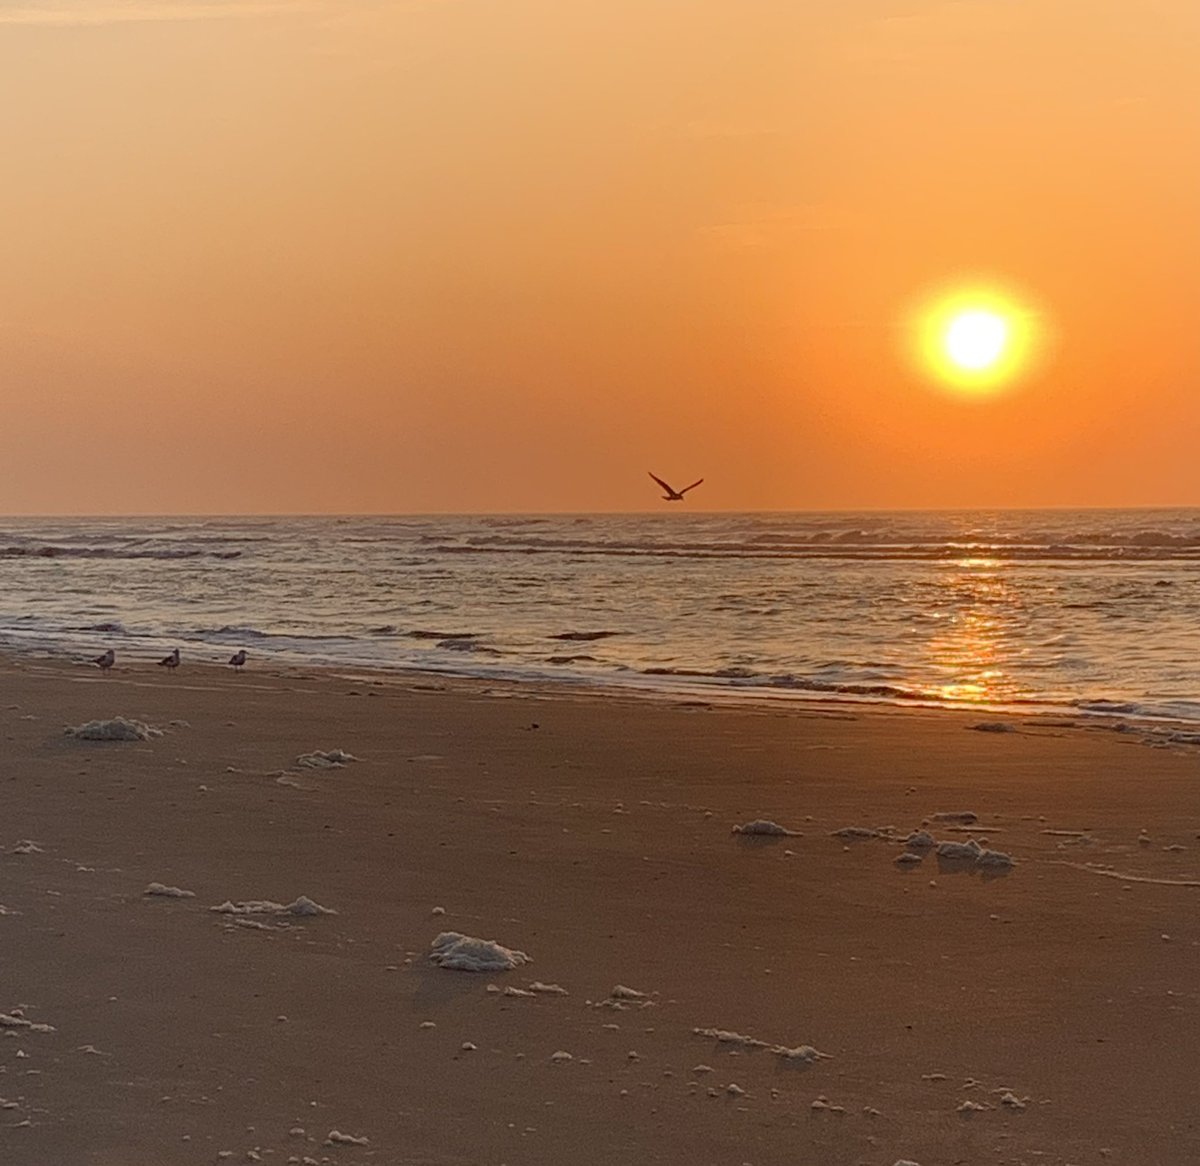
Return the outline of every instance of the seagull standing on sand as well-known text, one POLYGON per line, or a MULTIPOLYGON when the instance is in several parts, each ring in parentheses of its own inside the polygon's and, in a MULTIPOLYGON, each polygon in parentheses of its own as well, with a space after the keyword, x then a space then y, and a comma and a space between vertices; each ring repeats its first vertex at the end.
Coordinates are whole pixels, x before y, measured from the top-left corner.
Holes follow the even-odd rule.
POLYGON ((246 651, 243 649, 236 652, 228 661, 229 665, 233 666, 235 670, 240 670, 242 666, 246 663, 247 655, 246 651))
POLYGON ((664 480, 649 472, 649 476, 664 490, 663 500, 670 502, 682 501, 685 494, 703 482, 703 478, 677 491, 664 480))
POLYGON ((101 669, 102 673, 107 673, 108 670, 112 668, 115 662, 115 650, 109 649, 94 659, 90 662, 101 669))
POLYGON ((180 650, 176 647, 172 652, 158 662, 159 666, 165 667, 172 670, 176 668, 180 665, 180 650))

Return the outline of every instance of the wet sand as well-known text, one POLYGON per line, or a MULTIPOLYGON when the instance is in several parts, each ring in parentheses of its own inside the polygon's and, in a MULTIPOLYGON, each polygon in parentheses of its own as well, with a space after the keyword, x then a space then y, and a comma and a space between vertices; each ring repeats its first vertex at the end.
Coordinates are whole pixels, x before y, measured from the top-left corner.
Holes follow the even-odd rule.
POLYGON ((494 1164, 971 1164, 1182 1166, 1200 1161, 1200 749, 1136 733, 959 712, 841 707, 723 707, 463 682, 184 668, 167 677, 149 665, 99 673, 43 661, 0 660, 0 1149, 9 1166, 150 1166, 227 1162, 494 1164), (497 974, 441 969, 428 960, 431 942, 445 930, 497 941, 532 961, 497 974), (924 825, 939 840, 981 839, 1016 860, 1012 869, 925 858, 901 866, 902 837, 924 825), (65 735, 64 728, 119 715, 164 730, 146 741, 94 742, 65 735), (258 900, 290 905, 302 895, 337 914, 219 913, 209 908, 258 900), (798 837, 731 833, 754 819, 774 820, 798 837), (329 767, 297 764, 314 751, 344 750, 358 759, 329 767), (848 826, 895 830, 859 840, 832 836, 848 826), (193 893, 193 898, 143 894, 151 882, 193 893), (933 821, 934 814, 965 811, 979 822, 933 821), (980 721, 1005 721, 1013 732, 974 731, 980 721), (566 989, 519 996, 536 982, 566 989), (764 1043, 716 1039, 713 1029, 764 1043), (826 1056, 781 1054, 806 1045, 826 1056))

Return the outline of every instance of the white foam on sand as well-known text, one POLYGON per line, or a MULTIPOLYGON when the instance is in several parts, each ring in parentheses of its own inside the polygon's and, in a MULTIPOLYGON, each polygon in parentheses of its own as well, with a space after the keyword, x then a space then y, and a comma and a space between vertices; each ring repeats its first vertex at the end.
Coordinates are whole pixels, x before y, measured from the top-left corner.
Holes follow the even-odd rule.
POLYGON ((302 895, 291 903, 286 905, 271 901, 242 901, 235 903, 228 900, 221 904, 210 908, 212 912, 229 915, 238 916, 268 915, 302 917, 337 914, 336 910, 324 907, 307 897, 302 895))
POLYGON ((37 843, 31 840, 20 840, 13 845, 10 853, 17 854, 26 854, 43 853, 43 848, 37 843))
POLYGON ((945 859, 969 862, 978 866, 996 868, 1008 868, 1015 865, 1015 860, 1007 853, 984 848, 973 838, 966 842, 942 841, 937 844, 936 851, 938 856, 945 859))
POLYGON ((1010 1090, 994 1091, 995 1092, 1000 1092, 1000 1104, 1008 1108, 1015 1109, 1025 1109, 1030 1098, 1020 1098, 1010 1090))
POLYGON ((779 836, 796 837, 801 836, 799 832, 790 830, 771 820, 757 819, 741 825, 734 825, 730 833, 757 836, 779 836))
POLYGON ((956 1112, 965 1116, 969 1116, 974 1113, 987 1111, 993 1108, 992 1106, 980 1103, 970 1100, 965 1100, 957 1107, 956 1112))
POLYGON ((811 1103, 810 1108, 814 1111, 827 1111, 841 1114, 845 1112, 845 1107, 830 1103, 826 1096, 821 1095, 811 1103))
POLYGON ((809 1045, 790 1047, 768 1042, 733 1031, 714 1028, 692 1028, 693 1035, 746 1049, 765 1049, 791 1064, 810 1064, 820 1059, 830 1059, 830 1055, 821 1052, 809 1045))
POLYGON ((638 990, 619 984, 614 987, 610 993, 610 998, 631 1001, 643 1000, 647 998, 647 994, 638 990))
POLYGON ((443 932, 437 936, 431 944, 430 960, 436 965, 447 969, 480 972, 505 971, 530 962, 530 957, 524 952, 507 948, 494 941, 464 935, 457 932, 443 932))
POLYGON ((322 768, 339 767, 347 763, 354 762, 360 759, 340 748, 328 751, 314 750, 313 752, 301 755, 296 759, 296 764, 305 768, 322 768))
POLYGON ((163 735, 163 730, 138 720, 118 716, 111 719, 90 721, 78 726, 66 728, 65 733, 80 739, 96 741, 146 741, 163 735))
POLYGON ((151 882, 143 892, 143 896, 153 896, 171 898, 195 898, 195 892, 156 882, 151 882))
POLYGON ((369 1145, 369 1139, 364 1136, 356 1136, 340 1132, 335 1128, 328 1133, 326 1140, 326 1145, 346 1145, 365 1146, 369 1145))
POLYGON ((769 1051, 789 1064, 810 1064, 820 1059, 829 1059, 829 1055, 820 1052, 810 1045, 801 1045, 793 1048, 789 1048, 781 1046, 771 1046, 769 1051))
POLYGON ((587 1001, 591 1007, 611 1009, 621 1011, 633 1008, 643 1008, 652 1007, 655 1003, 648 994, 626 986, 618 984, 613 988, 608 997, 595 1002, 587 1001))
POLYGON ((1131 875, 1109 868, 1095 866, 1091 864, 1083 864, 1063 862, 1061 865, 1105 877, 1113 878, 1125 882, 1157 885, 1195 888, 1200 887, 1200 880, 1189 880, 1163 879, 1144 876, 1131 875))
POLYGON ((0 1028, 12 1030, 23 1030, 41 1033, 52 1033, 57 1030, 49 1024, 33 1022, 24 1017, 22 1009, 14 1008, 11 1013, 0 1013, 0 1028))

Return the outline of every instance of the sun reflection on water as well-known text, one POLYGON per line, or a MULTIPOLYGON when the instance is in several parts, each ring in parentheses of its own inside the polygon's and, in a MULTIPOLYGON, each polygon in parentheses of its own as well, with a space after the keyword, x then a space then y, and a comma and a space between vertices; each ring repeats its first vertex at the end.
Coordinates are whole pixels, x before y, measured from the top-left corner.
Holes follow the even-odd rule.
POLYGON ((952 572, 942 581, 954 602, 946 618, 938 621, 937 633, 928 642, 929 662, 935 675, 946 678, 933 683, 931 694, 942 700, 963 703, 997 703, 1013 699, 1019 695, 1019 689, 1009 677, 1006 666, 1010 657, 1010 635, 1014 627, 1014 614, 1019 604, 1018 597, 1010 582, 1001 573, 1002 565, 997 559, 971 558, 948 564, 952 572))

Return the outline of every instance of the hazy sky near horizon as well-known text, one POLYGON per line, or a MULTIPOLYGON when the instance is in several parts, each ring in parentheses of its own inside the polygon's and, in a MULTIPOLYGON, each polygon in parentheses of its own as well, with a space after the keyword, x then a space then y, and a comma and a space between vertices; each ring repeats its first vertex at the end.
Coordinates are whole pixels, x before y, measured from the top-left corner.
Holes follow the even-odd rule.
POLYGON ((0 513, 75 513, 633 510, 657 505, 648 469, 673 481, 706 478, 687 505, 705 509, 1197 504, 1200 492, 1200 3, 1178 0, 570 0, 0 0, 0 402, 3 412, 0 513), (1042 316, 1053 342, 1026 378, 986 400, 948 392, 910 357, 905 322, 941 292, 983 279, 1042 316))

